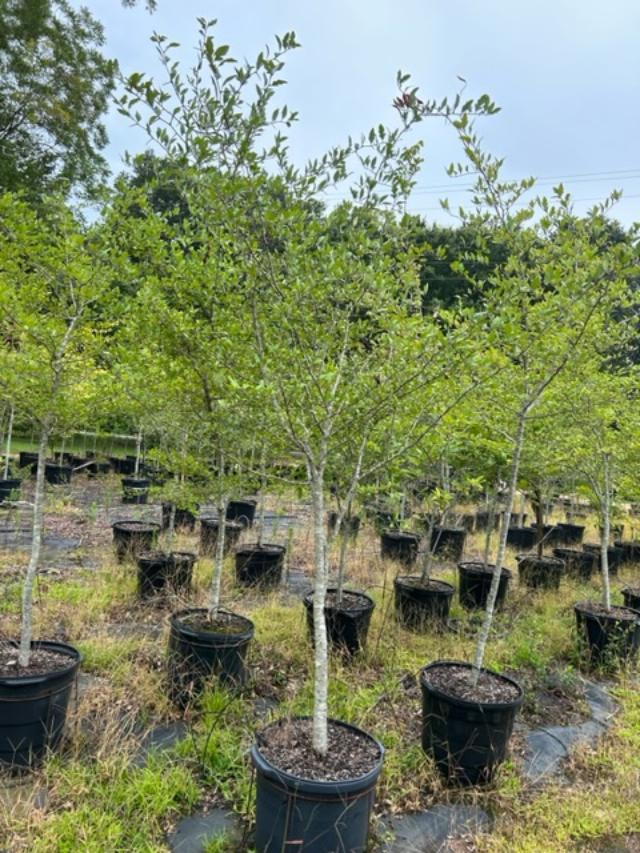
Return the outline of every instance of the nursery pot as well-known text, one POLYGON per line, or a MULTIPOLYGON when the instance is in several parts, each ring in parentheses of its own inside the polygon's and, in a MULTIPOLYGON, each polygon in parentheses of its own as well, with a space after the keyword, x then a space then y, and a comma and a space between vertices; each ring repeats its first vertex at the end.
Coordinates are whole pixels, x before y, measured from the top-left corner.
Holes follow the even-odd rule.
POLYGON ((558 523, 557 528, 559 529, 563 544, 579 544, 582 542, 585 530, 585 526, 572 523, 558 523))
POLYGON ((251 527, 254 521, 257 505, 257 501, 248 499, 246 500, 230 500, 226 509, 226 519, 229 521, 236 521, 242 524, 243 527, 251 527))
POLYGON ((72 476, 72 467, 69 465, 63 465, 47 462, 45 464, 45 479, 49 484, 56 485, 66 484, 70 483, 72 476))
MULTIPOLYGON (((174 524, 175 528, 185 528, 192 531, 194 530, 196 521, 196 515, 186 508, 175 507, 174 524)), ((162 529, 167 530, 169 529, 173 504, 170 502, 162 502, 162 529)))
POLYGON ((422 692, 422 746, 424 751, 432 756, 440 773, 453 782, 463 785, 474 785, 490 782, 496 769, 505 759, 516 715, 523 701, 523 691, 520 685, 512 679, 486 669, 481 670, 516 688, 519 694, 512 701, 496 702, 471 701, 450 695, 428 681, 429 672, 437 668, 463 667, 471 670, 471 664, 454 661, 437 661, 422 669, 420 680, 422 692))
POLYGON ((622 593, 624 601, 624 605, 629 608, 640 611, 640 588, 636 587, 627 587, 622 589, 622 593))
POLYGON ((125 458, 119 457, 111 457, 111 461, 116 472, 127 476, 131 476, 135 474, 135 458, 129 457, 125 458))
POLYGON ((168 578, 170 559, 169 555, 161 551, 147 551, 140 554, 137 561, 138 571, 138 593, 141 598, 148 598, 161 592, 164 591, 168 578))
POLYGON ((69 702, 81 659, 81 653, 70 645, 47 641, 36 641, 31 644, 32 649, 44 649, 63 654, 70 659, 65 668, 42 675, 0 676, 0 767, 7 769, 27 768, 42 759, 49 750, 54 750, 61 740, 65 724, 69 702))
POLYGON ((522 549, 530 549, 534 547, 537 537, 537 531, 532 527, 509 527, 507 534, 507 545, 522 549))
POLYGON ((0 481, 0 503, 4 502, 4 501, 19 497, 19 492, 21 485, 21 480, 17 479, 4 479, 0 481))
MULTIPOLYGON (((475 519, 475 527, 476 531, 486 530, 488 528, 491 514, 489 510, 480 510, 476 512, 475 519)), ((500 520, 500 513, 497 509, 494 513, 493 524, 494 531, 498 528, 500 520)))
MULTIPOLYGON (((559 526, 548 524, 543 525, 543 547, 550 547, 562 545, 566 540, 562 530, 559 526)), ((538 527, 536 523, 532 523, 531 527, 536 531, 536 540, 535 544, 537 544, 538 527)))
POLYGON ((273 544, 249 544, 236 549, 235 559, 237 583, 243 586, 275 587, 280 584, 286 549, 285 546, 273 544))
POLYGON ((255 630, 251 620, 225 610, 218 611, 233 617, 235 631, 216 630, 209 631, 185 621, 185 617, 196 616, 207 617, 206 608, 187 608, 171 615, 168 658, 169 691, 174 702, 183 708, 194 698, 201 694, 209 678, 216 677, 226 686, 241 687, 247 682, 246 654, 255 630))
POLYGON ((338 853, 364 853, 368 848, 369 821, 375 798, 375 788, 383 765, 384 749, 376 739, 362 730, 341 721, 329 721, 371 740, 378 748, 380 757, 372 770, 360 777, 332 782, 306 779, 280 769, 264 757, 260 750, 262 735, 258 734, 257 743, 251 748, 251 758, 256 771, 256 815, 255 848, 258 853, 338 853))
POLYGON ((196 554, 189 552, 182 552, 172 551, 169 556, 169 561, 167 567, 167 582, 174 592, 179 593, 184 593, 190 591, 192 582, 193 572, 194 566, 197 560, 196 554))
MULTIPOLYGON (((623 561, 623 553, 622 549, 610 545, 607 550, 608 558, 608 564, 609 574, 613 576, 617 575, 623 561)), ((585 552, 593 553, 596 557, 596 564, 599 570, 602 570, 601 561, 601 548, 599 544, 591 543, 584 543, 582 547, 585 552)))
POLYGON ((423 631, 428 627, 441 628, 446 626, 454 590, 453 586, 443 581, 430 579, 424 585, 417 576, 397 576, 394 581, 395 603, 395 611, 397 620, 403 627, 417 631, 423 631))
MULTIPOLYGON (((204 517, 200 517, 200 553, 204 556, 214 556, 215 554, 218 536, 219 524, 219 518, 204 517)), ((244 529, 243 525, 237 521, 225 521, 225 530, 224 553, 226 555, 237 542, 244 529)))
POLYGON ((36 471, 38 460, 38 453, 32 452, 21 451, 19 454, 19 468, 24 468, 31 465, 31 473, 35 473, 36 471))
POLYGON ((525 586, 531 589, 539 588, 558 589, 564 569, 564 564, 562 560, 552 557, 539 557, 535 555, 518 555, 516 559, 518 564, 519 580, 525 586))
POLYGON ((156 542, 160 527, 157 523, 132 520, 115 522, 112 526, 114 543, 118 560, 122 562, 125 558, 134 559, 142 552, 152 550, 156 542))
POLYGON ((625 541, 619 540, 614 542, 614 546, 622 551, 622 562, 628 564, 636 563, 640 561, 640 542, 636 541, 625 541))
MULTIPOLYGON (((353 655, 365 647, 372 614, 376 604, 371 597, 362 592, 343 589, 343 602, 339 606, 335 600, 336 588, 330 588, 326 591, 328 596, 332 596, 334 600, 329 599, 325 604, 324 611, 328 641, 331 646, 349 655, 353 655)), ((314 634, 313 590, 304 597, 303 602, 306 612, 307 625, 310 637, 313 643, 314 634)))
POLYGON ((581 602, 574 605, 579 640, 584 646, 591 664, 596 665, 625 661, 630 662, 634 660, 640 647, 640 612, 628 607, 613 606, 608 613, 601 605, 590 602, 581 602))
POLYGON ((462 559, 467 531, 464 527, 449 528, 436 526, 432 531, 431 538, 431 549, 434 554, 439 554, 448 559, 454 561, 458 561, 462 559))
MULTIPOLYGON (((459 581, 459 592, 460 604, 466 609, 485 609, 493 577, 494 565, 489 563, 486 568, 482 562, 472 561, 458 563, 459 581)), ((512 574, 510 570, 502 567, 501 574, 495 605, 496 609, 500 609, 504 604, 512 574)))
POLYGON ((136 478, 128 478, 126 477, 122 479, 123 495, 122 502, 125 504, 135 504, 139 505, 146 504, 148 500, 149 490, 151 484, 148 479, 136 478))
POLYGON ((417 556, 420 539, 420 535, 394 530, 386 530, 381 535, 381 557, 396 560, 406 565, 410 565, 414 563, 417 556))
MULTIPOLYGON (((345 534, 353 538, 357 537, 360 527, 360 516, 344 516, 342 520, 340 532, 341 534, 345 534)), ((333 534, 335 530, 338 518, 338 512, 334 511, 330 511, 328 514, 328 530, 330 534, 333 534)))
POLYGON ((574 550, 567 548, 553 548, 553 556, 564 561, 567 574, 578 578, 584 581, 588 581, 591 577, 596 568, 596 554, 591 552, 574 550))

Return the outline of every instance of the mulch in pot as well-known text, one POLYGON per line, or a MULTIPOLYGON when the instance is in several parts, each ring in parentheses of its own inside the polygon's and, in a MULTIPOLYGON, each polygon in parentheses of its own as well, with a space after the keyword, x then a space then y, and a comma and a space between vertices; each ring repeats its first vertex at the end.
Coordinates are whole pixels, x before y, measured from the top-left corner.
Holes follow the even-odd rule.
POLYGON ((424 678, 431 686, 445 694, 469 702, 478 702, 492 704, 501 704, 515 701, 520 696, 520 692, 515 685, 498 676, 483 670, 480 673, 477 685, 472 684, 474 672, 473 668, 451 665, 444 667, 435 667, 424 672, 424 678))
POLYGON ((314 750, 312 744, 312 719, 285 719, 268 727, 258 737, 259 751, 266 759, 280 770, 300 778, 318 781, 336 781, 356 779, 372 771, 380 759, 380 751, 374 741, 351 729, 328 722, 328 751, 326 756, 319 756, 314 750))
POLYGON ((69 668, 71 659, 68 655, 42 648, 32 648, 29 663, 26 667, 21 667, 18 662, 18 647, 12 644, 6 646, 1 643, 0 648, 0 677, 15 677, 20 678, 24 677, 45 675, 69 668))
POLYGON ((199 632, 217 634, 227 634, 231 635, 245 633, 247 626, 247 621, 243 616, 225 611, 219 611, 215 619, 210 619, 207 613, 202 611, 196 611, 180 617, 181 624, 199 632))

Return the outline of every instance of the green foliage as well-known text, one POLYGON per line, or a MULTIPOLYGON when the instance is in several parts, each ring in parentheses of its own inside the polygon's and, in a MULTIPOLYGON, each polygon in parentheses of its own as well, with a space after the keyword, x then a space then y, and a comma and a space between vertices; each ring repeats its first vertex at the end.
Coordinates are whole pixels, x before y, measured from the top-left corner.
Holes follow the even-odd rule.
POLYGON ((116 71, 116 63, 105 58, 100 51, 104 42, 103 29, 86 8, 76 9, 65 0, 4 0, 0 6, 0 173, 0 192, 22 190, 33 200, 40 201, 45 193, 56 191, 67 193, 71 190, 92 191, 106 174, 106 164, 100 153, 107 143, 106 132, 101 120, 107 109, 116 71))

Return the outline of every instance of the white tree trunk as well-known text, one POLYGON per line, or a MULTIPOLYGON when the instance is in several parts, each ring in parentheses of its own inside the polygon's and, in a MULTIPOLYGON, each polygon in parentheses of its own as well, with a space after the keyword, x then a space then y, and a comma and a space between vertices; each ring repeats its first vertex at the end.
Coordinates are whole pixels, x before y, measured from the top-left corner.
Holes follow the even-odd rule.
POLYGON ((39 564, 44 517, 44 478, 46 454, 49 436, 49 427, 46 423, 42 428, 39 445, 33 513, 33 529, 31 553, 23 588, 22 599, 22 618, 19 657, 19 665, 25 667, 29 664, 33 631, 33 590, 39 564))
POLYGON ((495 493, 487 510, 487 526, 485 538, 485 542, 483 560, 483 564, 485 568, 488 566, 490 553, 492 536, 496 513, 497 503, 497 492, 495 493))
POLYGON ((526 418, 530 407, 526 407, 520 412, 514 450, 514 454, 506 508, 503 518, 498 551, 486 608, 485 615, 478 639, 474 661, 475 681, 477 682, 484 659, 487 644, 493 620, 495 605, 501 577, 502 567, 505 559, 508 530, 517 490, 517 485, 520 463, 525 436, 526 418))
POLYGON ((324 514, 323 471, 315 469, 310 471, 311 484, 315 563, 315 580, 313 598, 314 636, 314 686, 313 747, 319 755, 326 755, 328 748, 328 644, 324 610, 327 587, 326 535, 324 514))
POLYGON ((11 450, 12 436, 14 417, 14 406, 11 404, 6 440, 4 475, 4 480, 8 479, 9 473, 9 458, 11 450))
POLYGON ((261 453, 260 468, 260 492, 259 497, 260 501, 258 527, 257 545, 261 546, 263 542, 264 534, 266 507, 265 499, 266 489, 266 457, 264 447, 261 453))
POLYGON ((136 454, 134 471, 134 475, 136 478, 139 474, 141 456, 142 438, 142 433, 143 432, 139 431, 137 436, 136 445, 136 454))
POLYGON ((217 504, 218 518, 218 533, 214 558, 214 566, 211 591, 210 610, 210 617, 213 621, 217 616, 220 603, 221 582, 224 563, 224 556, 226 525, 226 510, 227 502, 224 498, 217 504))
POLYGON ((602 507, 603 525, 600 554, 602 579, 603 585, 603 603, 608 611, 611 607, 611 597, 609 573, 608 560, 608 552, 610 533, 611 505, 610 468, 610 462, 608 454, 604 452, 603 457, 604 479, 604 498, 602 507))

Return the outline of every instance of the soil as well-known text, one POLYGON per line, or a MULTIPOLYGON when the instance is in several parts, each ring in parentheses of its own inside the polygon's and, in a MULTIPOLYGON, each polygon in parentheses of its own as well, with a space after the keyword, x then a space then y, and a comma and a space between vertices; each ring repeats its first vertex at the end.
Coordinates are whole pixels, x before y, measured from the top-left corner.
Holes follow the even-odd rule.
POLYGON ((400 576, 396 579, 401 582, 403 586, 408 586, 418 589, 434 591, 441 591, 445 592, 450 591, 451 585, 445 582, 434 579, 430 579, 425 582, 423 582, 419 576, 400 576))
POLYGON ((370 600, 366 597, 357 593, 347 591, 343 591, 342 596, 342 601, 338 604, 337 594, 334 592, 328 592, 325 601, 325 608, 338 609, 345 611, 354 610, 360 610, 365 609, 371 606, 370 600))
POLYGON ((235 553, 244 555, 255 552, 266 554, 278 554, 283 553, 284 549, 283 546, 267 544, 260 545, 256 544, 247 544, 238 549, 235 553))
POLYGON ((1 644, 0 649, 0 677, 21 677, 45 675, 60 670, 67 669, 75 660, 68 655, 47 649, 32 649, 29 663, 27 667, 20 667, 18 663, 18 651, 17 646, 1 644))
POLYGON ((519 690, 513 685, 499 676, 482 671, 476 686, 472 682, 474 672, 472 668, 460 665, 443 665, 424 672, 423 677, 428 684, 446 694, 467 701, 494 704, 513 702, 521 695, 519 690))
POLYGON ((333 782, 357 779, 367 774, 374 768, 380 757, 379 747, 367 737, 343 726, 328 722, 328 754, 320 757, 312 748, 312 721, 306 719, 280 720, 258 735, 258 743, 261 754, 278 769, 304 779, 333 782))
POLYGON ((214 621, 209 618, 208 611, 196 611, 184 615, 179 618, 180 623, 194 630, 205 633, 220 634, 242 634, 246 632, 248 628, 247 620, 243 617, 226 611, 219 611, 214 621))
POLYGON ((168 559, 168 554, 162 551, 146 551, 138 554, 138 559, 147 562, 166 562, 168 559))
POLYGON ((525 554, 515 556, 518 563, 527 562, 540 566, 552 567, 556 567, 562 562, 558 558, 525 554))
POLYGON ((613 605, 609 610, 601 603, 588 601, 590 602, 582 602, 578 605, 580 609, 593 616, 598 617, 605 617, 614 618, 619 620, 632 622, 638 620, 638 613, 631 609, 623 606, 613 605))

